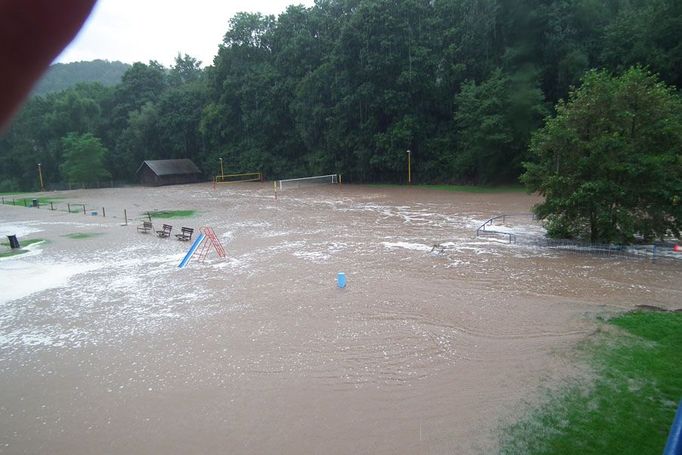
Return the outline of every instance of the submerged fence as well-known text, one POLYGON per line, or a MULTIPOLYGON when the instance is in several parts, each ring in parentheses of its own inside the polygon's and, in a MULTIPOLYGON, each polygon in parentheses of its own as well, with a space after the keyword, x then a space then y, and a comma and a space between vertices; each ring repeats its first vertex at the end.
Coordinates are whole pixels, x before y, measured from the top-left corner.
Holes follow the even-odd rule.
POLYGON ((593 243, 573 240, 544 238, 542 239, 529 239, 522 237, 516 237, 516 243, 531 245, 535 245, 554 250, 560 251, 572 254, 579 254, 600 257, 616 257, 626 259, 645 259, 653 261, 669 259, 673 260, 675 259, 682 260, 682 254, 675 252, 673 243, 662 242, 651 244, 622 245, 593 243))
POLYGON ((682 264, 682 253, 674 250, 674 242, 658 242, 651 244, 622 245, 594 243, 576 240, 562 239, 552 239, 542 236, 525 235, 495 228, 495 224, 505 224, 509 219, 519 218, 529 220, 537 219, 532 213, 518 213, 516 214, 505 214, 492 217, 484 222, 476 231, 476 238, 484 238, 500 240, 510 244, 516 244, 549 249, 574 254, 581 254, 600 257, 617 257, 627 259, 646 259, 654 261, 661 260, 678 260, 682 264))
MULTIPOLYGON (((107 212, 105 207, 90 207, 83 203, 65 202, 57 203, 53 201, 47 201, 36 198, 17 198, 10 196, 0 196, 0 204, 31 208, 44 209, 54 211, 86 215, 89 216, 98 216, 107 217, 107 212)), ((128 224, 128 217, 127 210, 123 209, 122 217, 128 224)), ((118 218, 118 215, 113 215, 113 218, 118 218)))
POLYGON ((498 238, 509 241, 507 243, 516 243, 517 238, 516 234, 504 231, 498 230, 491 226, 494 226, 496 221, 501 221, 502 225, 506 223, 507 219, 517 218, 521 218, 535 220, 536 218, 534 214, 530 213, 518 213, 516 214, 504 214, 492 217, 484 222, 476 231, 476 237, 498 238))

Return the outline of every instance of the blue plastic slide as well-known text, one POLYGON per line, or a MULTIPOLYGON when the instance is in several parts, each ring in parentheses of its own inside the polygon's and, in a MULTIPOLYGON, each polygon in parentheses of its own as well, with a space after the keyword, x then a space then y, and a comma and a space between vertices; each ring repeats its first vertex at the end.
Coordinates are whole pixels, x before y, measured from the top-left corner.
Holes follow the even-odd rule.
POLYGON ((676 415, 674 419, 664 451, 664 455, 678 455, 682 454, 682 400, 678 407, 676 415))
POLYGON ((199 246, 205 238, 203 233, 199 235, 191 246, 186 255, 181 262, 178 267, 183 268, 188 264, 191 258, 198 248, 199 246))

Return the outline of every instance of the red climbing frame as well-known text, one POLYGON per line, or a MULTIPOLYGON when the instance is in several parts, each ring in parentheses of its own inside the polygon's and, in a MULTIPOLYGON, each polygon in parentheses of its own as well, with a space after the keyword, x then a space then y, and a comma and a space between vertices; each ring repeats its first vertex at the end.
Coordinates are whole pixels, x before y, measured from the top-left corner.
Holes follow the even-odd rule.
POLYGON ((202 244, 201 252, 199 252, 198 259, 201 261, 203 261, 211 250, 211 247, 215 248, 216 252, 220 258, 224 258, 226 255, 224 248, 215 234, 212 228, 204 226, 199 229, 205 235, 206 239, 202 244))

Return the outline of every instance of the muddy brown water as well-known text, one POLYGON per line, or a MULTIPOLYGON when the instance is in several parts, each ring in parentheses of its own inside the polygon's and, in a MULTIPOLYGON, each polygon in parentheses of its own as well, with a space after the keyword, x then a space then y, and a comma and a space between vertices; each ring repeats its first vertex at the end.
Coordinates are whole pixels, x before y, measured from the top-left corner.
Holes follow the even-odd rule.
MULTIPOLYGON (((270 184, 242 184, 214 189, 204 184, 156 188, 108 189, 55 193, 63 202, 84 203, 99 216, 0 205, 0 227, 33 229, 25 238, 48 239, 27 255, 0 261, 0 283, 7 292, 15 286, 40 288, 0 304, 0 453, 377 453, 491 453, 497 450, 501 431, 548 390, 585 371, 575 354, 576 345, 596 330, 596 316, 615 314, 645 304, 671 309, 680 306, 682 289, 678 264, 586 256, 474 238, 475 229, 497 213, 526 213, 538 199, 524 194, 474 194, 348 185, 282 191, 275 200, 270 184), (203 263, 193 259, 184 270, 177 267, 190 244, 136 232, 146 210, 198 210, 190 219, 154 220, 155 225, 212 226, 229 254, 224 260, 211 253, 203 263), (338 271, 347 274, 348 286, 339 290, 335 281, 338 271), (58 273, 69 275, 57 284, 45 284, 58 273), (435 243, 448 246, 441 252, 430 252, 435 243), (122 227, 124 208, 132 220, 122 227), (69 234, 94 234, 80 240, 69 234)), ((529 216, 509 219, 504 228, 526 237, 543 234, 529 216)))

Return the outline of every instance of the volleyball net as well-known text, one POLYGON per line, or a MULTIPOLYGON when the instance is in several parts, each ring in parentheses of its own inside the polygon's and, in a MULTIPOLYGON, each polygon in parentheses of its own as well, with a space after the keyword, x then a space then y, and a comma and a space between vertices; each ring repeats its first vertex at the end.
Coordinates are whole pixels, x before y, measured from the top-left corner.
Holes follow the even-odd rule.
POLYGON ((292 189, 301 188, 309 186, 320 185, 337 184, 341 182, 338 174, 329 174, 331 175, 315 176, 291 179, 279 180, 275 181, 275 188, 277 191, 281 191, 285 189, 292 189))
POLYGON ((244 173, 238 174, 220 175, 216 175, 214 181, 216 183, 234 183, 245 182, 262 181, 262 174, 258 172, 254 173, 244 173))

